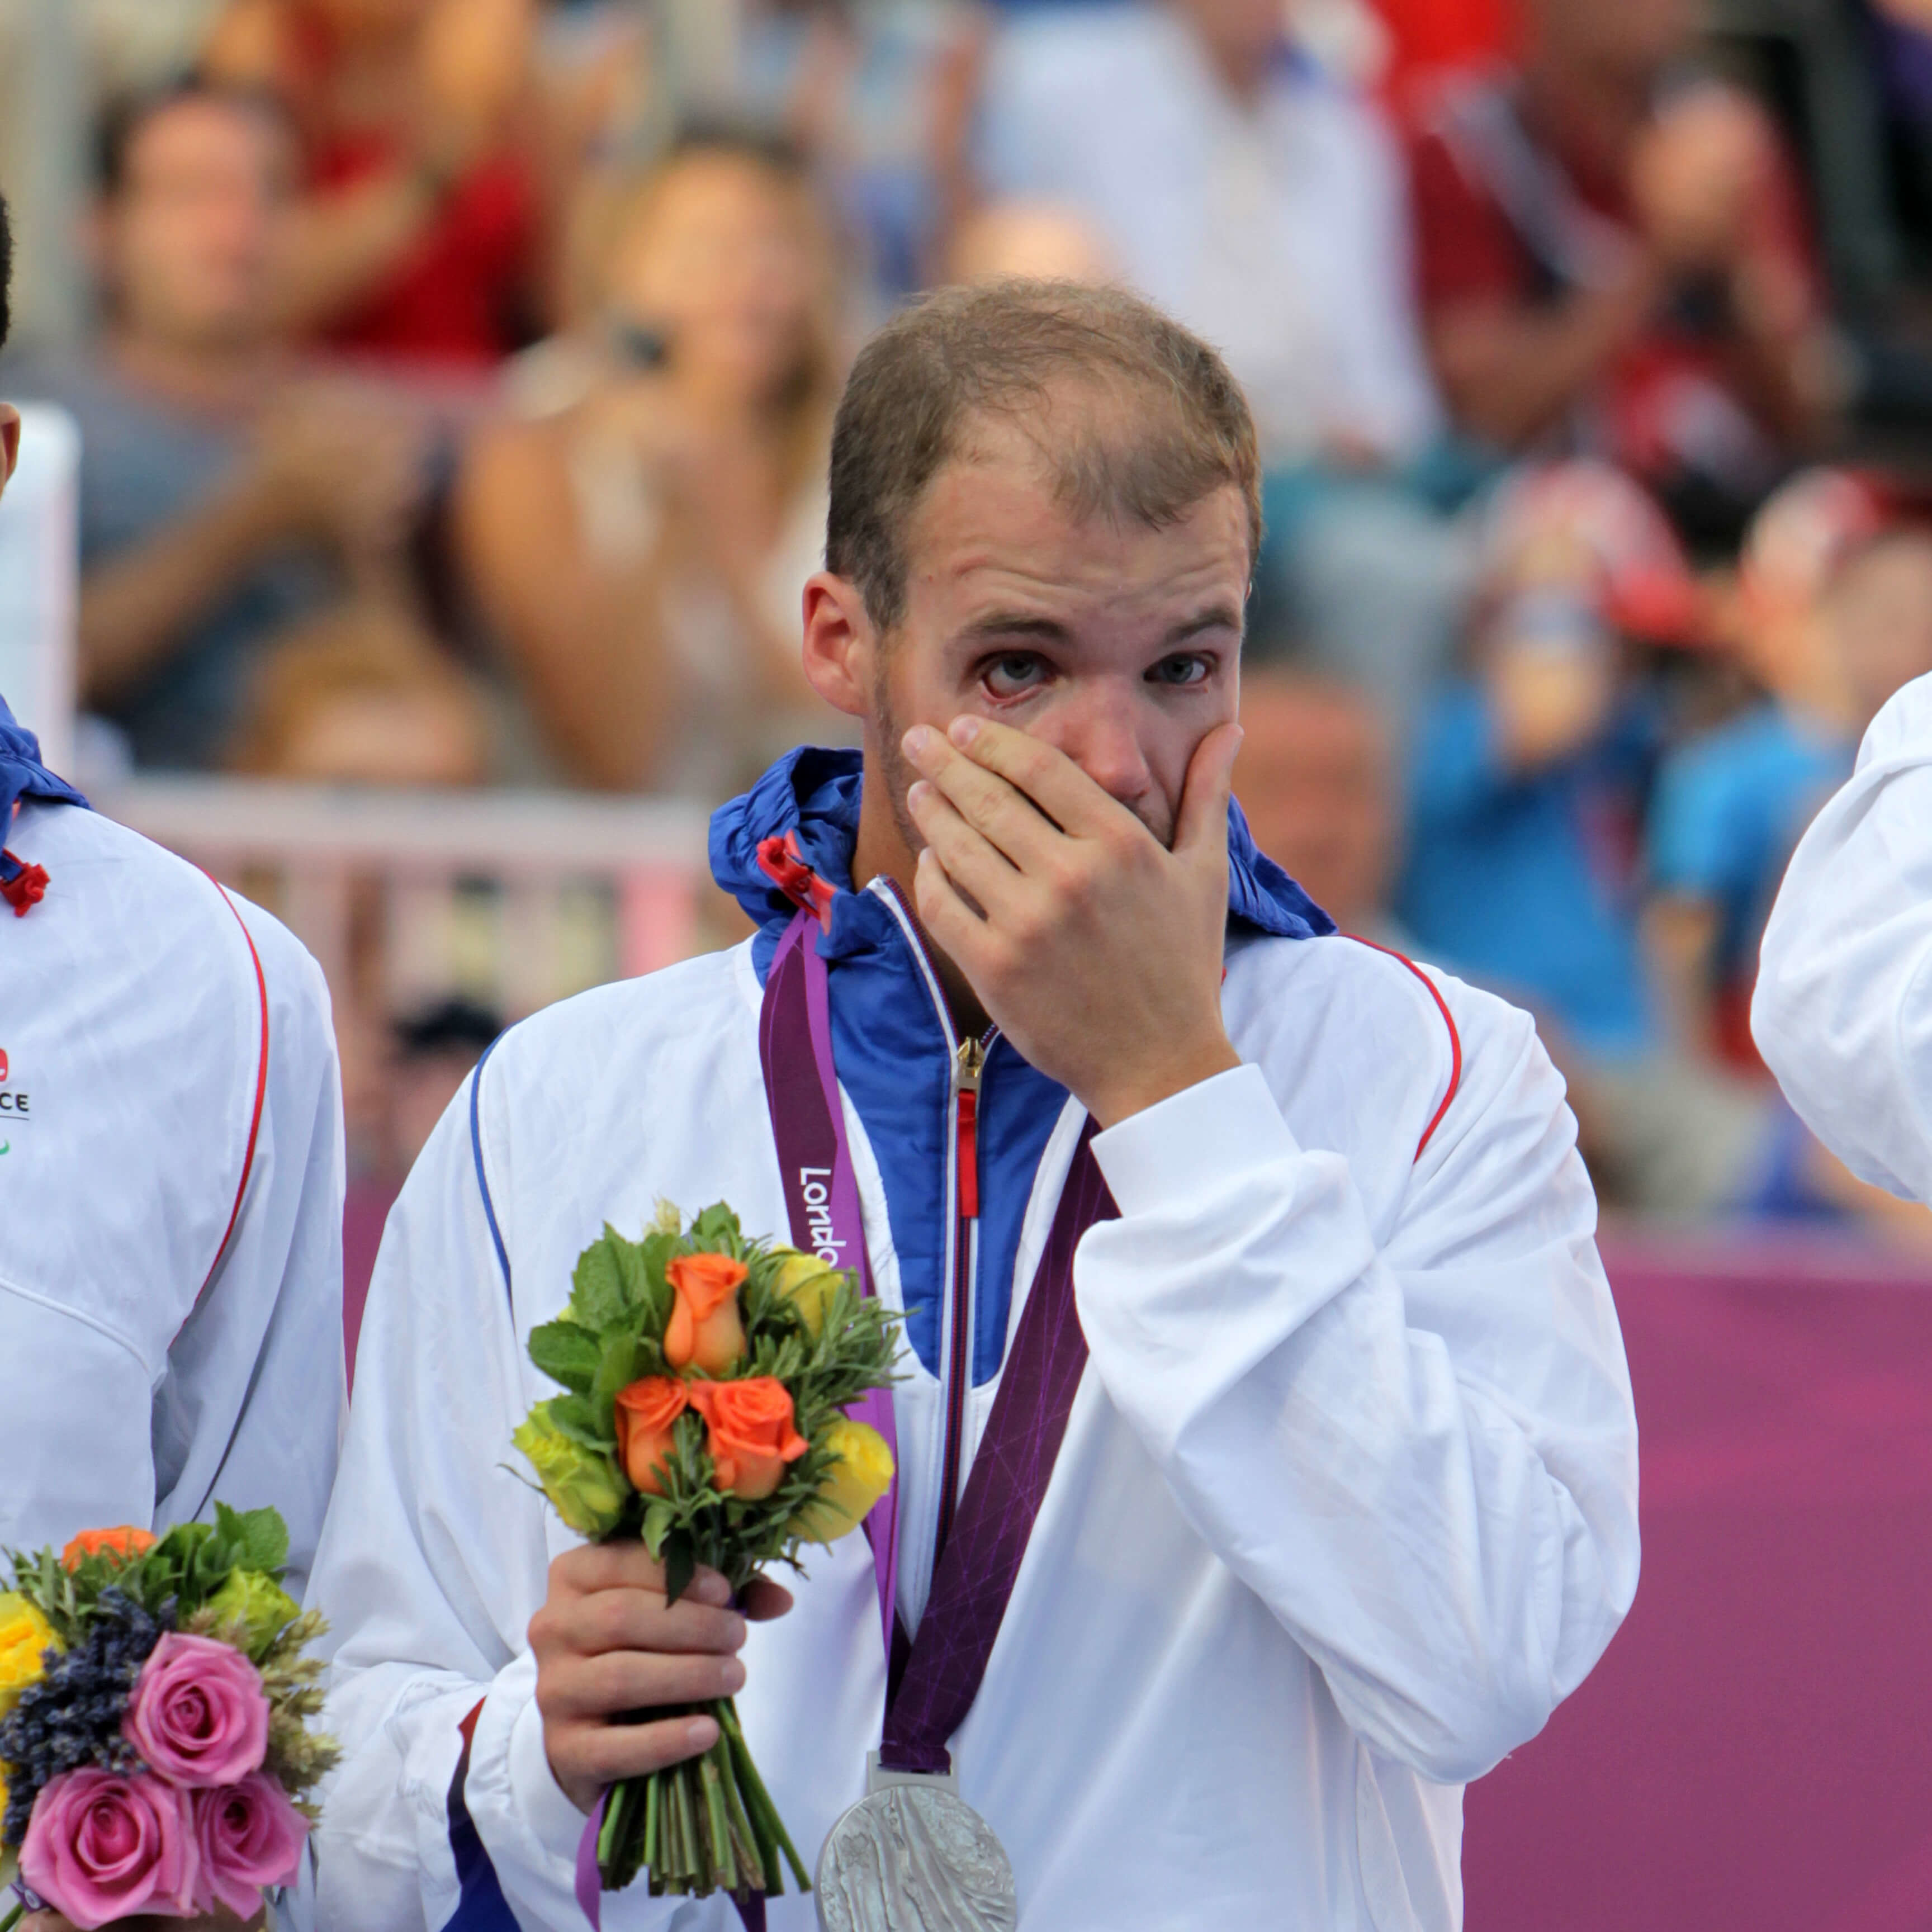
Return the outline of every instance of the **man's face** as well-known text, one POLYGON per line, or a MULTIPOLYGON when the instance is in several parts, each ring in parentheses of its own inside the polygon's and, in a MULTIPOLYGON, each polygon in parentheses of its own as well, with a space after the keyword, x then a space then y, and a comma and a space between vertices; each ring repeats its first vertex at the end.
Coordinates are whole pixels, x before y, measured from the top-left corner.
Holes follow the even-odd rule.
POLYGON ((262 332, 292 176, 286 140, 271 120, 244 104, 194 98, 161 109, 134 134, 122 190, 106 212, 104 236, 108 267, 128 330, 174 346, 197 347, 248 341, 262 332))
POLYGON ((1031 442, 1012 426, 989 422, 931 484, 910 524, 905 614, 892 637, 863 646, 872 695, 867 728, 868 770, 885 777, 898 829, 911 851, 921 844, 904 802, 914 776, 899 748, 903 732, 917 722, 943 728, 962 712, 997 718, 1053 746, 1170 844, 1190 758, 1205 734, 1237 716, 1242 620, 1250 567, 1246 509, 1233 484, 1215 490, 1168 528, 1073 517, 1056 499, 1052 476, 1031 442))

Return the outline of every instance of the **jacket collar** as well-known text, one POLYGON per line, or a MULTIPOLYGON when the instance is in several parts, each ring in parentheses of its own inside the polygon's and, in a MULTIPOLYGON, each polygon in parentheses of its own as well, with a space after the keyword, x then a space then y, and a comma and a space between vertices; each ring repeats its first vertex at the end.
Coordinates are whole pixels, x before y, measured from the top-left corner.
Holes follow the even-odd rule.
MULTIPOLYGON (((866 902, 875 899, 852 890, 851 860, 858 831, 862 760, 859 752, 808 747, 794 751, 771 767, 746 794, 718 808, 710 822, 710 854, 714 878, 760 928, 760 968, 797 909, 797 902, 776 884, 760 862, 760 848, 774 838, 785 842, 788 854, 831 891, 826 898, 827 936, 820 951, 835 958, 880 934, 866 902)), ((1228 816, 1230 919, 1251 931, 1286 939, 1303 940, 1333 934, 1334 924, 1286 872, 1256 846, 1239 804, 1231 800, 1228 816)))

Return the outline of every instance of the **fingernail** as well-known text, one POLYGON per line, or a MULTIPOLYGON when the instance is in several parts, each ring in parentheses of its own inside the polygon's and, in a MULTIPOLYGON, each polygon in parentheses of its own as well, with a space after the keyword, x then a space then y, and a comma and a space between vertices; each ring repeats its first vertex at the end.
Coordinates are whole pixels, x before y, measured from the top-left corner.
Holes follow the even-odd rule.
POLYGON ((716 1740, 717 1728, 714 1720, 704 1718, 694 1720, 687 1725, 685 1736, 687 1747, 695 1752, 707 1750, 716 1740))
POLYGON ((748 1622, 741 1614, 734 1618, 734 1627, 728 1634, 728 1640, 725 1647, 728 1651, 735 1651, 742 1646, 748 1633, 748 1622))
POLYGON ((932 791, 933 787, 927 782, 922 779, 915 782, 909 789, 907 795, 908 806, 915 810, 932 791))
POLYGON ((962 714, 953 720, 949 728, 949 736, 956 745, 963 747, 970 744, 980 734, 982 721, 970 714, 962 714))
POLYGON ((728 1580, 719 1573, 706 1571, 699 1575, 691 1586, 690 1594, 695 1600, 710 1606, 723 1607, 731 1603, 732 1592, 728 1580))
POLYGON ((914 725, 903 735, 902 746, 908 755, 916 758, 928 750, 932 742, 933 735, 929 728, 923 725, 914 725))
POLYGON ((744 1665, 734 1658, 725 1661, 720 1668, 720 1680, 724 1695, 734 1695, 742 1688, 747 1678, 744 1665))

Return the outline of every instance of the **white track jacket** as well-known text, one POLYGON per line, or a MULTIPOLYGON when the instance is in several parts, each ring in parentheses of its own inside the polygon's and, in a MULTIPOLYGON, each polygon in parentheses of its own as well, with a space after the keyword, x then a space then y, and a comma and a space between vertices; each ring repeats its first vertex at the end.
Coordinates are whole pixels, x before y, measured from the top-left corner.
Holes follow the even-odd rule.
POLYGON ((1853 776, 1820 812, 1796 850, 1766 932, 1752 1015, 1754 1036, 1793 1106, 1821 1140, 1861 1178, 1904 1198, 1932 1202, 1932 675, 1906 685, 1882 710, 1867 733, 1853 776))
MULTIPOLYGON (((1522 1012, 1348 939, 1268 936, 1268 893, 1293 887, 1250 846, 1238 813, 1226 1021, 1246 1064, 1099 1135, 1094 1149, 1121 1213, 1084 1238, 1075 1288, 1091 1357, 979 1699, 951 1746, 962 1790, 1010 1851, 1024 1932, 1190 1932, 1221 1925, 1444 1932, 1460 1924, 1462 1786, 1536 1732, 1595 1663, 1632 1599, 1638 1570, 1635 1425, 1626 1366, 1563 1088, 1522 1012)), ((719 818, 713 866, 768 925, 759 940, 563 1003, 507 1034, 436 1130, 390 1220, 362 1331, 350 1428, 314 1589, 339 1642, 328 1720, 346 1748, 321 1834, 320 1914, 328 1929, 508 1926, 578 1928, 572 1862, 583 1822, 548 1772, 526 1635, 552 1558, 574 1540, 512 1469, 511 1430, 551 1388, 525 1357, 529 1330, 560 1312, 578 1253, 605 1221, 636 1230, 663 1196, 689 1209, 724 1198, 754 1233, 788 1226, 758 1054, 761 968, 790 908, 739 862, 748 838, 794 826, 822 874, 841 884, 857 788, 800 754, 719 818), (464 1720, 476 1714, 466 1774, 454 1790, 464 1720)), ((1012 1265, 988 1273, 983 1220, 973 1324, 934 1315, 920 1286, 956 1235, 902 1211, 921 1184, 884 1110, 927 1076, 910 1016, 922 1000, 943 1123, 949 1026, 904 907, 878 883, 837 896, 830 939, 836 1046, 879 1292, 908 1310, 912 1379, 897 1390, 902 1477, 902 1609, 914 1625, 927 1588, 946 1393, 934 1370, 998 1310, 965 1418, 969 1464, 1082 1120, 1066 1096, 1046 1104, 1037 1164, 1018 1177, 1012 1265), (886 1078, 864 1061, 862 1040, 893 1043, 886 1078)), ((862 1783, 879 1732, 886 1672, 866 1540, 812 1554, 791 1614, 751 1631, 740 1712, 758 1762, 808 1864, 862 1783)), ((734 1928, 728 1900, 650 1900, 642 1884, 604 1903, 611 1928, 734 1928)), ((999 1137, 998 1080, 1040 1100, 1018 1058, 982 1087, 982 1130, 999 1137)), ((812 1900, 790 1895, 770 1906, 773 1932, 815 1925, 812 1900)), ((982 1216, 1004 1184, 982 1164, 982 1216)))
POLYGON ((326 987, 312 958, 279 922, 185 862, 100 814, 73 805, 27 802, 4 842, 50 874, 46 898, 22 918, 0 905, 0 1546, 59 1545, 81 1528, 129 1522, 158 1529, 207 1514, 212 1501, 279 1508, 291 1531, 290 1589, 302 1590, 332 1486, 344 1404, 341 1265, 344 1149, 340 1080, 326 987))

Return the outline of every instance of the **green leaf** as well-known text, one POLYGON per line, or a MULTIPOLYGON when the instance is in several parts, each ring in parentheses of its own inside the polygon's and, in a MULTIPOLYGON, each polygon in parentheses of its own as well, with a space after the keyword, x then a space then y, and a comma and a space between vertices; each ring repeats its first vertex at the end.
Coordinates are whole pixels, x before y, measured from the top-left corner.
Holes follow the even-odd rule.
POLYGON ((665 1274, 665 1264, 684 1246, 681 1235, 656 1231, 646 1235, 639 1250, 645 1280, 638 1305, 640 1330, 647 1336, 660 1342, 672 1311, 674 1298, 665 1274))
POLYGON ((704 1210, 694 1221, 689 1235, 693 1245, 698 1250, 740 1256, 746 1245, 738 1216, 726 1203, 718 1202, 704 1210))
POLYGON ((575 1394, 588 1394, 593 1387, 602 1352, 597 1335, 568 1319, 557 1319, 532 1329, 529 1342, 530 1358, 542 1372, 575 1394))
POLYGON ((598 1340, 598 1357, 588 1397, 600 1422, 610 1415, 616 1394, 639 1378, 643 1348, 638 1337, 627 1329, 619 1327, 606 1331, 598 1340))
POLYGON ((553 1399, 548 1406, 551 1421, 560 1432, 581 1446, 607 1454, 614 1447, 615 1438, 608 1408, 600 1412, 588 1396, 574 1394, 553 1399))
POLYGON ((645 1510, 640 1537, 653 1558, 661 1558, 665 1538, 672 1527, 675 1513, 670 1502, 660 1498, 652 1501, 645 1510))
POLYGON ((233 1551, 230 1567, 261 1572, 279 1570, 287 1563, 290 1534, 279 1513, 270 1506, 238 1514, 219 1502, 215 1505, 218 1535, 233 1551))
POLYGON ((668 1606, 676 1604, 694 1580, 697 1563, 693 1542, 688 1532, 677 1532, 670 1536, 664 1546, 663 1558, 665 1567, 665 1586, 668 1606))
POLYGON ((607 1224, 603 1234, 583 1251, 574 1270, 569 1311, 578 1324, 598 1332, 623 1319, 627 1309, 623 1275, 619 1249, 622 1240, 607 1224))

